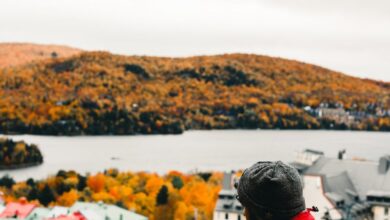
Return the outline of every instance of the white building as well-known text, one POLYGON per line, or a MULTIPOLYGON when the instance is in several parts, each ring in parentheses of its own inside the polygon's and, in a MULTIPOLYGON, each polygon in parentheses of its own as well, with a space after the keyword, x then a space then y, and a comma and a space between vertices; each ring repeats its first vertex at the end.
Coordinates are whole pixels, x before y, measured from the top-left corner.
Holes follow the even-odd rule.
POLYGON ((233 175, 230 173, 226 173, 224 174, 223 185, 223 189, 220 191, 217 203, 215 209, 214 208, 213 220, 244 220, 245 218, 243 214, 243 208, 239 201, 236 199, 235 194, 236 196, 236 191, 233 186, 234 185, 234 181, 232 177, 233 175))
POLYGON ((370 203, 372 207, 372 211, 375 219, 377 219, 390 220, 390 215, 389 211, 390 207, 390 193, 388 190, 387 192, 381 191, 369 191, 367 194, 367 199, 368 203, 370 203))

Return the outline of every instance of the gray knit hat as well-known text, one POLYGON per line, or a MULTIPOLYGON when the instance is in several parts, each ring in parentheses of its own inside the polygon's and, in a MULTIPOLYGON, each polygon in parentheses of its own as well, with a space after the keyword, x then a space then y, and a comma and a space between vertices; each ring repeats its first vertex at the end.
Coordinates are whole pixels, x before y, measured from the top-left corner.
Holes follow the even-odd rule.
POLYGON ((245 170, 237 185, 238 198, 244 207, 250 207, 261 213, 270 213, 274 216, 281 217, 291 217, 296 215, 305 209, 305 202, 303 196, 303 188, 301 179, 296 169, 279 161, 275 162, 259 162, 245 170))

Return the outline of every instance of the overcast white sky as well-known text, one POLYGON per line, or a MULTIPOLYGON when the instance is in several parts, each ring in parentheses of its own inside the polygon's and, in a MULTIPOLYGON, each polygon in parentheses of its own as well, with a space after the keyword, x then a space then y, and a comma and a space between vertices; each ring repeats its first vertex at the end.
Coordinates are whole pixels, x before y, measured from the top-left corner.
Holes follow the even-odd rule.
POLYGON ((50 44, 62 44, 89 50, 108 50, 114 53, 138 55, 185 56, 239 52, 269 55, 294 59, 316 64, 356 76, 390 81, 390 0, 38 0, 0 0, 0 42, 28 42, 50 44))

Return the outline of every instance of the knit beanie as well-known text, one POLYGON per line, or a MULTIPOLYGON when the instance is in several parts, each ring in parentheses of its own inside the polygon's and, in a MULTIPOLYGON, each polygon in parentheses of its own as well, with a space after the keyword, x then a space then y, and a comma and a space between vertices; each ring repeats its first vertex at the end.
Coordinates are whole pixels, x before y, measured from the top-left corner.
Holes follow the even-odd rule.
POLYGON ((274 217, 286 218, 293 217, 305 209, 305 202, 303 196, 303 186, 299 175, 296 169, 279 161, 275 162, 259 162, 244 171, 238 183, 237 188, 238 198, 244 207, 251 207, 255 212, 266 213, 271 213, 274 217))

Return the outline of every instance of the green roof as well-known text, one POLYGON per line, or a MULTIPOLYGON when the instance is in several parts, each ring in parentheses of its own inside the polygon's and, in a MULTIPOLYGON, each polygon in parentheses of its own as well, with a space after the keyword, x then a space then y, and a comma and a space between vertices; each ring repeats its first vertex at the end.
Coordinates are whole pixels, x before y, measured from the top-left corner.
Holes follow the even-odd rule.
POLYGON ((110 205, 99 202, 99 203, 76 202, 70 209, 73 212, 86 210, 90 210, 98 214, 107 220, 147 220, 147 217, 140 215, 125 209, 119 207, 114 205, 110 205))

